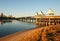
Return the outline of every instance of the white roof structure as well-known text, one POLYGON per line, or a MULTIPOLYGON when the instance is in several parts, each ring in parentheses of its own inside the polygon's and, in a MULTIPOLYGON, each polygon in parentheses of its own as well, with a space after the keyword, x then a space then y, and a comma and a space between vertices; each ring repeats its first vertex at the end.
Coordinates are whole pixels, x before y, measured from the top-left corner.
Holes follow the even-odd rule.
POLYGON ((54 13, 50 8, 47 13, 47 15, 54 15, 54 13))
POLYGON ((44 16, 43 12, 41 10, 35 14, 39 15, 37 16, 44 16))

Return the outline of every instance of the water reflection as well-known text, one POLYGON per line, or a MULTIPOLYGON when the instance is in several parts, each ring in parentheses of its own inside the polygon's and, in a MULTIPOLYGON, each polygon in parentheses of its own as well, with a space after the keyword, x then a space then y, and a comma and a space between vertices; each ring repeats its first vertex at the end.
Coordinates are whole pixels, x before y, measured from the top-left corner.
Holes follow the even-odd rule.
POLYGON ((5 23, 11 23, 13 21, 11 20, 0 20, 0 23, 1 25, 5 23))
POLYGON ((32 23, 22 22, 15 20, 0 20, 0 37, 1 37, 14 33, 28 29, 36 28, 36 25, 32 23))

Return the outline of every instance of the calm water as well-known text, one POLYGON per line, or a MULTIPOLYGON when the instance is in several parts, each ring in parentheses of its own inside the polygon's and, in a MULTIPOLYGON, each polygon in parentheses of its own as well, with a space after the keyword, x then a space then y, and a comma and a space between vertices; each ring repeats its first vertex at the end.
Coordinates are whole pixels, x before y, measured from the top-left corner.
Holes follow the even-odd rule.
POLYGON ((35 28, 37 26, 32 23, 21 22, 16 20, 14 20, 11 22, 0 23, 0 37, 2 37, 16 32, 21 31, 28 29, 35 28))

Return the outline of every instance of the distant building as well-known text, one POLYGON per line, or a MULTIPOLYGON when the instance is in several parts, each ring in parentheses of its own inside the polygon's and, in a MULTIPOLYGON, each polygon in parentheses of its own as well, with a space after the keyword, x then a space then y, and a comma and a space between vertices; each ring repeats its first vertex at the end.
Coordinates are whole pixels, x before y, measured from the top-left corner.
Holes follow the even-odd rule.
POLYGON ((40 25, 41 27, 41 23, 43 25, 59 25, 60 23, 60 15, 54 15, 56 14, 52 11, 54 10, 49 9, 45 15, 44 14, 42 11, 35 13, 38 15, 34 16, 31 17, 36 19, 35 23, 40 25))
POLYGON ((48 16, 53 15, 54 15, 54 13, 50 8, 47 12, 47 14, 48 16))

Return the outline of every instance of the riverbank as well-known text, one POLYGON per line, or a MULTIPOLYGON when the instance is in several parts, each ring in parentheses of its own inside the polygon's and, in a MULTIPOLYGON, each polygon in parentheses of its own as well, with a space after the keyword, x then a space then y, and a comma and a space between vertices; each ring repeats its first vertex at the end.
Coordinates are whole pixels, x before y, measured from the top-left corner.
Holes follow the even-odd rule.
POLYGON ((60 41, 60 25, 54 25, 52 26, 48 26, 40 28, 37 28, 33 29, 20 32, 18 32, 14 34, 13 34, 0 38, 0 41, 60 41))

